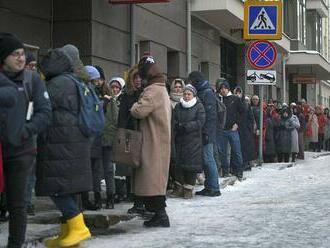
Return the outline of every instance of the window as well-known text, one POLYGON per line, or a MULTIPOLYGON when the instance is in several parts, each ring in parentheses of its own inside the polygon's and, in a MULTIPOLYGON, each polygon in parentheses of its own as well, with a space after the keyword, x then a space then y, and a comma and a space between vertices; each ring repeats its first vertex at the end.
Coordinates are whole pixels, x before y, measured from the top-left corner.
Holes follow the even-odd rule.
POLYGON ((305 29, 306 21, 306 0, 297 0, 297 8, 298 26, 298 40, 300 40, 305 46, 306 44, 306 33, 305 29))

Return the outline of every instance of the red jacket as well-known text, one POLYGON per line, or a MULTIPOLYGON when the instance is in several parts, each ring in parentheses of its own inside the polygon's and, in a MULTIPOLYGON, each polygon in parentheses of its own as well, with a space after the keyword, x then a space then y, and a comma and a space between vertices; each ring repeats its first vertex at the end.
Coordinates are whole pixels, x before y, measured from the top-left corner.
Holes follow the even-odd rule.
POLYGON ((318 133, 320 134, 324 134, 325 131, 325 127, 327 123, 327 120, 324 114, 322 113, 323 114, 317 115, 318 119, 319 126, 318 133))

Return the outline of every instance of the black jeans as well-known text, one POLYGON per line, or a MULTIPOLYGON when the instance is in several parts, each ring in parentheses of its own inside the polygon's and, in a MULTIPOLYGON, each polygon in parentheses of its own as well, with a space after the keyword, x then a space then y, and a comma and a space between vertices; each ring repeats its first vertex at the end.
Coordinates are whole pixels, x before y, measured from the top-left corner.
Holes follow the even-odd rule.
POLYGON ((31 173, 32 166, 35 159, 35 155, 24 155, 13 158, 4 160, 5 190, 6 188, 7 205, 9 213, 9 231, 8 244, 7 248, 20 248, 24 243, 25 239, 26 227, 27 223, 26 202, 26 194, 28 178, 30 177, 31 173))

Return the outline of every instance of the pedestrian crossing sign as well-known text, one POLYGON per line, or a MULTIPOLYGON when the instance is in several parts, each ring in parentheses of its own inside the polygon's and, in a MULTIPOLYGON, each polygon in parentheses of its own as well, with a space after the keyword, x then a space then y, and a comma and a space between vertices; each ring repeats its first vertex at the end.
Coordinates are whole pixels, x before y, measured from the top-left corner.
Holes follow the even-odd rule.
POLYGON ((278 40, 282 39, 282 0, 274 1, 246 0, 244 4, 244 39, 249 40, 257 40, 261 39, 270 40, 278 40))

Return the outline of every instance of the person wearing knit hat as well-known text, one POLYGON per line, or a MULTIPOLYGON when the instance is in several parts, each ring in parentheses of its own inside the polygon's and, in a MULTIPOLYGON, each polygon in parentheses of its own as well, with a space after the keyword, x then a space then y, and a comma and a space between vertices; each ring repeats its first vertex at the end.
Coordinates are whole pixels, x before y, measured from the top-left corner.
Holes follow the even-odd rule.
POLYGON ((104 71, 102 67, 97 65, 94 65, 94 66, 98 71, 100 74, 100 79, 104 80, 105 82, 105 75, 104 71))
POLYGON ((6 196, 9 214, 9 228, 8 243, 6 247, 22 247, 25 242, 25 238, 27 222, 27 209, 26 196, 28 181, 31 175, 34 162, 36 159, 36 152, 37 148, 33 138, 46 130, 50 121, 51 111, 51 105, 45 84, 40 78, 38 74, 34 72, 24 70, 26 61, 24 47, 23 43, 13 34, 0 32, 0 85, 12 85, 11 87, 16 90, 17 96, 17 103, 12 107, 7 109, 0 107, 1 122, 1 139, 3 150, 3 163, 5 167, 4 180, 6 183, 6 196), (29 80, 28 84, 33 86, 26 94, 23 88, 23 82, 27 77, 29 80))
POLYGON ((202 131, 205 121, 205 110, 200 100, 196 97, 197 93, 195 87, 190 84, 187 84, 184 89, 183 96, 180 100, 180 104, 177 104, 173 112, 173 139, 175 143, 175 152, 176 156, 173 176, 174 182, 174 189, 170 196, 188 199, 192 198, 194 186, 196 182, 197 174, 201 172, 203 167, 203 154, 202 131))
MULTIPOLYGON (((23 44, 17 37, 12 34, 8 33, 0 32, 0 64, 3 64, 4 60, 16 50, 20 49, 24 49, 24 45, 23 44)), ((25 59, 25 54, 24 57, 25 59)))
POLYGON ((224 129, 218 132, 218 145, 220 153, 222 171, 223 173, 223 177, 229 177, 229 164, 227 156, 227 148, 229 143, 231 149, 231 154, 232 158, 231 161, 235 169, 235 175, 239 181, 243 180, 243 159, 242 155, 240 138, 238 130, 240 123, 241 117, 246 111, 245 107, 243 103, 239 97, 233 94, 230 90, 229 84, 226 79, 222 78, 222 79, 217 80, 217 92, 219 93, 220 101, 223 102, 226 107, 227 114, 224 129))
POLYGON ((148 76, 148 73, 151 67, 156 63, 154 58, 149 54, 151 53, 145 53, 143 57, 140 60, 138 64, 138 72, 142 80, 147 80, 148 76))
POLYGON ((198 97, 201 101, 204 107, 205 111, 206 119, 205 124, 203 127, 202 144, 203 142, 203 155, 205 162, 203 168, 206 176, 204 185, 204 189, 196 192, 196 195, 211 197, 216 197, 221 195, 220 191, 220 187, 218 178, 219 176, 216 162, 214 156, 214 146, 216 143, 217 128, 218 124, 217 107, 217 99, 215 94, 209 83, 206 79, 203 73, 196 71, 192 71, 188 76, 188 81, 196 88, 198 97))
POLYGON ((89 77, 90 80, 92 81, 100 79, 100 74, 98 70, 93 66, 89 65, 87 65, 84 67, 88 73, 89 77))
POLYGON ((192 93, 194 97, 197 95, 197 91, 195 87, 193 85, 189 84, 187 84, 184 88, 184 92, 187 91, 193 92, 192 93))

